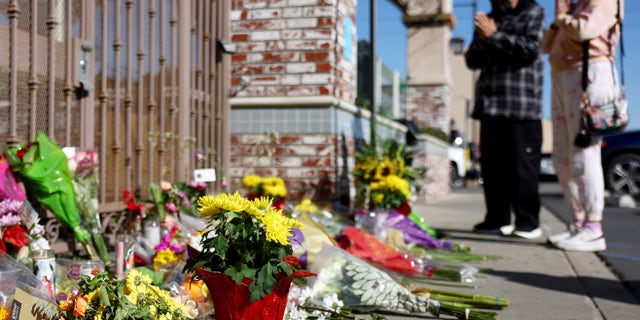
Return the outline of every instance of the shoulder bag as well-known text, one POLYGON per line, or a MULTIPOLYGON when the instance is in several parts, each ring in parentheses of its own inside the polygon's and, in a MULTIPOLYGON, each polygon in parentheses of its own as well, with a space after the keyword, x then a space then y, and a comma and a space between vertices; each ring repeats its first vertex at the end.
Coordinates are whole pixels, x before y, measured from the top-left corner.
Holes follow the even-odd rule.
MULTIPOLYGON (((620 57, 621 65, 621 83, 620 90, 617 95, 612 101, 599 105, 594 105, 587 96, 588 76, 588 65, 589 57, 588 53, 589 47, 589 40, 583 41, 582 90, 583 88, 582 105, 582 129, 588 134, 595 136, 605 135, 622 131, 626 128, 629 120, 628 109, 628 104, 624 90, 624 74, 622 64, 622 58, 624 55, 624 48, 622 42, 622 22, 620 14, 620 6, 618 1, 617 23, 619 24, 621 33, 620 37, 621 51, 620 57)), ((614 81, 618 82, 614 73, 614 81)))

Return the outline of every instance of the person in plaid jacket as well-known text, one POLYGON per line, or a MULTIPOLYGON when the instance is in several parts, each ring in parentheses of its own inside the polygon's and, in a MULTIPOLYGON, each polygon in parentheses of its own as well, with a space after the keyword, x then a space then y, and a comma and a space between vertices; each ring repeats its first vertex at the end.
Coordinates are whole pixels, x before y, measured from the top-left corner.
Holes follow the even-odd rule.
POLYGON ((512 235, 530 239, 537 238, 542 235, 539 225, 540 200, 538 191, 542 138, 541 120, 542 116, 543 66, 541 43, 544 30, 544 9, 532 0, 491 0, 492 10, 489 14, 478 12, 475 17, 475 30, 473 39, 465 55, 466 64, 471 69, 480 71, 475 90, 475 103, 472 116, 480 122, 480 161, 486 209, 485 220, 474 227, 474 232, 486 234, 512 235), (515 214, 515 226, 511 224, 511 210, 515 214))

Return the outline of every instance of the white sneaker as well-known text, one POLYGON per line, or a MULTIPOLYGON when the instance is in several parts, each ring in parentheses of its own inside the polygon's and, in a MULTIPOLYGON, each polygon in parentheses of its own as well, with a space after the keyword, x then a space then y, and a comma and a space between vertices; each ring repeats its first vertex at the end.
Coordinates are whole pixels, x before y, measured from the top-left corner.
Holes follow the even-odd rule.
POLYGON ((574 223, 572 223, 567 226, 567 230, 565 231, 548 237, 548 242, 554 245, 561 241, 568 239, 573 236, 577 234, 581 227, 574 223))
POLYGON ((569 251, 584 251, 588 252, 601 251, 606 250, 606 242, 604 236, 602 232, 596 232, 591 230, 587 228, 581 228, 576 234, 569 238, 556 243, 555 246, 561 249, 569 251))
POLYGON ((530 231, 513 230, 512 235, 515 236, 522 238, 529 239, 534 239, 538 238, 542 236, 542 231, 539 227, 530 231))

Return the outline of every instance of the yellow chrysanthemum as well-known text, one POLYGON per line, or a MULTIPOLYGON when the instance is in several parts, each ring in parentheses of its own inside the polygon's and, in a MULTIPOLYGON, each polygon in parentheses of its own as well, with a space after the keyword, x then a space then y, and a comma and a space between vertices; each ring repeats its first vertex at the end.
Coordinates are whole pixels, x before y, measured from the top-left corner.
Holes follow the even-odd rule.
POLYGON ((224 193, 214 196, 206 195, 198 199, 198 209, 201 213, 200 217, 204 218, 211 217, 217 214, 229 211, 238 212, 242 212, 252 205, 250 201, 243 197, 237 192, 233 194, 224 193))
POLYGON ((295 205, 295 209, 301 212, 306 213, 315 214, 318 212, 318 208, 310 199, 304 198, 299 204, 295 205))
POLYGON ((5 320, 9 318, 9 310, 4 306, 0 306, 0 320, 5 320))
POLYGON ((98 299, 99 297, 99 289, 96 289, 86 295, 88 301, 91 302, 92 302, 98 299))
POLYGON ((265 213, 261 220, 265 226, 266 236, 267 240, 272 242, 276 242, 285 245, 289 245, 289 240, 288 238, 291 234, 291 228, 296 227, 300 227, 303 225, 301 223, 294 219, 289 218, 282 214, 281 210, 270 208, 265 213))
POLYGON ((262 179, 260 176, 254 175, 248 175, 243 178, 242 185, 245 188, 253 188, 261 184, 262 183, 262 179))
POLYGON ((263 214, 264 211, 272 206, 273 199, 271 197, 261 196, 262 197, 258 197, 253 200, 253 206, 260 211, 260 214, 254 214, 250 212, 246 212, 255 216, 259 216, 263 214))
POLYGON ((155 271, 158 271, 161 267, 175 263, 179 261, 180 260, 180 256, 170 249, 165 249, 158 251, 153 259, 153 266, 155 271))
POLYGON ((386 177, 385 182, 390 189, 400 191, 407 199, 411 197, 410 189, 410 185, 408 181, 395 175, 390 175, 386 177))
POLYGON ((125 279, 125 293, 138 288, 139 286, 152 284, 152 281, 150 277, 140 272, 135 269, 130 270, 125 279))

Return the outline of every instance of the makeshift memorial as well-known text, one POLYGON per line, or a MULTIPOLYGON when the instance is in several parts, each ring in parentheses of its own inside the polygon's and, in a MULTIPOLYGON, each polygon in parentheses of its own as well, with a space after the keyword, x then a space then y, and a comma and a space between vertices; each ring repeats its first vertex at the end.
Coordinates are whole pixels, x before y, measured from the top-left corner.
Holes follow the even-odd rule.
POLYGON ((318 274, 314 282, 311 286, 314 292, 314 299, 321 299, 325 296, 336 293, 338 297, 347 307, 362 308, 373 308, 398 312, 417 313, 430 313, 438 318, 442 314, 455 316, 460 319, 468 319, 472 320, 479 319, 495 319, 496 313, 489 311, 472 310, 469 306, 432 299, 425 295, 419 295, 412 293, 409 289, 397 282, 388 274, 381 270, 338 248, 325 245, 319 254, 322 258, 317 259, 309 268, 318 274))
POLYGON ((68 165, 76 195, 78 209, 81 215, 82 220, 91 233, 93 243, 101 260, 108 269, 112 264, 109 254, 106 243, 103 236, 101 222, 98 205, 98 172, 99 168, 98 163, 98 155, 97 150, 85 150, 71 147, 67 147, 62 149, 67 156, 68 165))
POLYGON ((195 278, 204 280, 211 293, 217 319, 281 319, 284 313, 290 283, 294 278, 310 276, 311 274, 302 270, 296 258, 292 256, 292 248, 289 240, 292 228, 302 226, 295 220, 283 215, 281 210, 273 208, 272 199, 264 197, 249 200, 236 193, 232 194, 224 193, 215 196, 207 195, 198 199, 198 209, 201 213, 201 218, 207 220, 208 224, 200 242, 200 251, 186 261, 184 272, 195 273, 195 278))
POLYGON ((16 147, 5 149, 5 154, 12 170, 23 183, 28 193, 44 206, 49 209, 56 218, 72 230, 77 241, 82 244, 89 255, 93 259, 100 259, 90 239, 90 234, 81 224, 81 220, 76 200, 76 195, 67 162, 67 158, 63 151, 47 136, 40 132, 37 136, 35 142, 23 143, 16 147))
POLYGON ((124 319, 146 320, 159 319, 189 319, 186 306, 173 298, 169 292, 153 284, 151 278, 134 269, 127 274, 125 281, 120 281, 113 275, 106 272, 95 273, 93 278, 84 275, 79 283, 80 289, 78 293, 59 303, 60 311, 56 314, 45 312, 44 316, 55 318, 62 316, 66 319, 74 319, 78 320, 91 319, 107 320, 124 319))
POLYGON ((248 189, 248 194, 247 198, 250 200, 260 197, 268 197, 272 199, 272 204, 276 209, 283 210, 285 207, 285 198, 287 194, 287 190, 286 185, 282 179, 276 176, 266 177, 262 177, 255 175, 248 175, 243 178, 242 187, 248 189))

